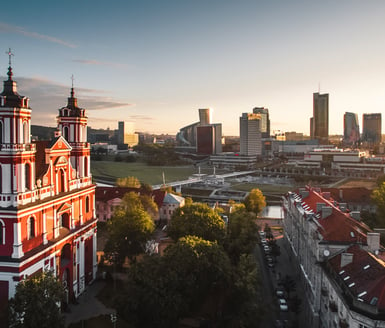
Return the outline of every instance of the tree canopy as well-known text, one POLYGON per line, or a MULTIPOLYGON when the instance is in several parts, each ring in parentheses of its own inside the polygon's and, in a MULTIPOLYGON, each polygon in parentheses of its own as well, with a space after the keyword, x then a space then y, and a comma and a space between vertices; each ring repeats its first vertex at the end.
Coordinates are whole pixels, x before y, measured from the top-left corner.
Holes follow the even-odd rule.
POLYGON ((42 273, 34 277, 29 278, 20 282, 16 287, 15 297, 10 300, 9 307, 9 320, 11 328, 39 328, 64 327, 64 319, 61 314, 58 304, 63 300, 64 290, 61 284, 51 272, 42 273))
POLYGON ((180 208, 176 209, 167 228, 167 233, 173 240, 177 240, 181 237, 189 235, 197 236, 210 241, 218 241, 223 240, 225 233, 225 223, 218 213, 206 204, 200 203, 191 203, 193 204, 186 205, 180 208))
POLYGON ((109 238, 106 243, 104 251, 107 258, 121 266, 127 256, 131 260, 135 260, 135 256, 144 252, 146 243, 151 237, 154 230, 154 223, 150 215, 145 209, 142 203, 140 196, 134 192, 130 192, 123 197, 121 205, 116 209, 112 218, 108 222, 108 226, 109 238))
POLYGON ((118 178, 116 182, 116 185, 119 187, 125 187, 140 188, 141 186, 141 184, 137 177, 129 176, 128 177, 118 178))
POLYGON ((260 189, 252 189, 246 197, 244 201, 245 206, 247 210, 256 213, 258 216, 262 211, 263 209, 266 205, 265 198, 263 194, 260 189))

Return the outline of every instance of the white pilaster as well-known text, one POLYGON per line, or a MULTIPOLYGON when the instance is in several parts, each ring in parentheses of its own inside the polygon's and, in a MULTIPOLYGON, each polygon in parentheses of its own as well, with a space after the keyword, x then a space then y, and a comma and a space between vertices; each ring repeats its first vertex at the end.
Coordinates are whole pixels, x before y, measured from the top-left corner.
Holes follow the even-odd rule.
POLYGON ((12 258, 20 258, 25 255, 24 254, 22 248, 21 228, 21 222, 16 222, 18 223, 14 223, 14 238, 13 249, 12 258))

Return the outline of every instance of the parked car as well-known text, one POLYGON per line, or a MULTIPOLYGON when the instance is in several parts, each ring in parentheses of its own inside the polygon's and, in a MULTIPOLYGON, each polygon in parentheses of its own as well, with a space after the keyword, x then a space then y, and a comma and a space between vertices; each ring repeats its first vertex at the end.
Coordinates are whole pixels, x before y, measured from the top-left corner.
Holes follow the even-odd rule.
POLYGON ((264 245, 263 248, 266 254, 269 254, 270 252, 270 247, 268 245, 264 245))
POLYGON ((279 298, 278 300, 279 306, 281 311, 288 311, 288 306, 286 300, 283 298, 279 298))
POLYGON ((259 234, 261 238, 265 238, 265 232, 263 231, 259 231, 259 234))
POLYGON ((262 237, 261 242, 263 245, 267 245, 267 241, 264 237, 263 239, 262 237))
POLYGON ((279 298, 284 298, 284 291, 280 289, 277 289, 276 292, 276 296, 279 298))

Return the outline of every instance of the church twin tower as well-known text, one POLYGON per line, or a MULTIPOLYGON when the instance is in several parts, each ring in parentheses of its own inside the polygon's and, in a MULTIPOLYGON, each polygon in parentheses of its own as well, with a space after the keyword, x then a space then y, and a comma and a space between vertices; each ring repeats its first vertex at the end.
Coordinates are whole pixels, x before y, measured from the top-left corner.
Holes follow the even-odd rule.
POLYGON ((72 86, 67 106, 60 108, 57 118, 58 132, 52 141, 31 141, 31 111, 28 98, 18 94, 10 62, 7 79, 0 95, 0 312, 6 301, 14 295, 16 286, 19 281, 42 271, 51 270, 62 282, 66 289, 67 301, 83 292, 86 285, 95 279, 96 272, 96 222, 94 209, 95 191, 90 171, 90 147, 87 141, 87 119, 84 109, 78 107, 72 86))

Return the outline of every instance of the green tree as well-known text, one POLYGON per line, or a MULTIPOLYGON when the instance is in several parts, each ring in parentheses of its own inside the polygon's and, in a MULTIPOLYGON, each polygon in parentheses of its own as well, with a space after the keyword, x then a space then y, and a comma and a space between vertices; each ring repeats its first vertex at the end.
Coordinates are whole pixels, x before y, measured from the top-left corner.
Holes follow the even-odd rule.
POLYGON ((246 197, 244 201, 244 204, 247 210, 256 213, 258 216, 262 211, 263 209, 266 205, 265 198, 263 194, 260 189, 252 189, 248 195, 246 197))
POLYGON ((46 273, 42 273, 34 277, 21 281, 16 287, 15 297, 10 300, 9 305, 9 323, 10 328, 39 328, 64 327, 64 319, 58 306, 62 300, 64 295, 64 290, 61 284, 51 272, 46 273))
POLYGON ((376 218, 371 218, 373 222, 371 223, 376 225, 376 227, 381 227, 381 228, 385 226, 385 182, 380 181, 378 185, 378 188, 374 190, 373 191, 371 196, 377 207, 377 209, 376 218))
POLYGON ((223 240, 225 233, 225 223, 218 213, 206 204, 200 203, 193 203, 190 205, 186 205, 180 208, 176 209, 167 228, 167 233, 173 240, 177 240, 181 237, 192 235, 211 241, 218 241, 223 240))
POLYGON ((126 287, 121 296, 117 299, 116 306, 120 315, 136 327, 176 327, 179 319, 186 316, 193 316, 197 313, 209 313, 212 317, 216 316, 223 297, 217 297, 224 294, 229 283, 231 269, 229 261, 221 246, 214 242, 207 241, 197 237, 189 236, 180 239, 174 244, 167 248, 163 257, 157 255, 144 257, 142 261, 130 266, 126 287))
POLYGON ((224 245, 225 245, 225 249, 233 263, 238 263, 241 254, 250 254, 253 250, 258 240, 258 227, 256 224, 256 217, 255 213, 246 211, 245 207, 237 207, 235 211, 230 214, 226 237, 224 245))
POLYGON ((116 209, 112 218, 108 222, 109 237, 106 243, 104 251, 107 258, 117 264, 122 265, 127 256, 132 262, 136 256, 144 252, 146 243, 151 237, 154 230, 154 223, 150 215, 144 208, 139 195, 133 192, 130 192, 123 197, 121 205, 116 209))
POLYGON ((132 176, 127 176, 129 177, 118 178, 116 182, 116 185, 119 187, 126 187, 139 188, 141 187, 141 183, 140 182, 137 178, 132 176))

